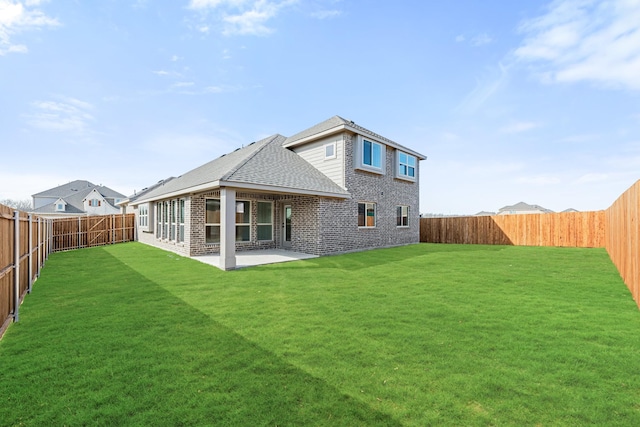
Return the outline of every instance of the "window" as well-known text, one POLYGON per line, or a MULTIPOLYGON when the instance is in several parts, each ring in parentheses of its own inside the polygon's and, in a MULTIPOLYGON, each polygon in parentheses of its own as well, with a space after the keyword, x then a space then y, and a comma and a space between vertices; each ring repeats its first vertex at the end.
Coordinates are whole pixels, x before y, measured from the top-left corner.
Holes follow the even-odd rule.
POLYGON ((327 144, 324 146, 325 152, 325 157, 324 155, 325 160, 330 159, 334 159, 337 157, 336 152, 336 144, 337 143, 334 142, 327 144))
POLYGON ((184 230, 185 226, 184 222, 185 210, 185 200, 181 198, 178 202, 178 220, 179 226, 177 242, 184 242, 184 230))
POLYGON ((416 173, 415 175, 417 161, 415 156, 414 156, 398 151, 398 155, 397 176, 401 178, 407 178, 415 181, 416 173))
POLYGON ((371 140, 359 135, 354 145, 355 149, 354 153, 355 165, 356 168, 375 173, 384 174, 385 172, 385 159, 386 147, 382 144, 371 140))
POLYGON ((169 203, 169 219, 170 225, 169 240, 175 241, 176 239, 176 232, 177 224, 176 219, 177 221, 176 214, 176 201, 172 199, 169 203))
POLYGON ((206 202, 205 233, 205 243, 220 243, 220 199, 207 199, 206 202))
MULTIPOLYGON (((211 244, 211 243, 220 244, 220 228, 221 208, 219 199, 206 199, 206 206, 205 231, 205 242, 211 244)), ((250 241, 251 218, 250 201, 236 201, 236 242, 246 242, 250 241)))
POLYGON ((257 240, 264 241, 273 240, 273 202, 257 202, 257 240))
POLYGON ((250 221, 251 216, 250 203, 249 201, 236 201, 236 242, 246 242, 250 241, 250 230, 251 226, 250 221))
POLYGON ((156 205, 156 216, 157 220, 156 237, 159 240, 162 236, 161 232, 162 228, 162 209, 163 203, 161 202, 157 202, 156 205))
POLYGON ((169 203, 170 202, 167 201, 163 202, 163 211, 162 226, 163 224, 162 237, 164 239, 168 239, 169 233, 169 203))
POLYGON ((374 228, 376 225, 376 203, 358 203, 358 226, 362 228, 374 228))
POLYGON ((92 207, 97 207, 101 206, 101 201, 97 199, 91 199, 89 202, 89 206, 92 207))
POLYGON ((148 210, 148 205, 140 205, 139 210, 139 226, 143 227, 147 227, 148 225, 148 217, 149 219, 148 210))
POLYGON ((366 140, 363 140, 363 164, 366 165, 377 168, 382 168, 381 158, 382 148, 381 144, 366 140))
POLYGON ((58 203, 56 206, 56 211, 65 211, 65 205, 62 203, 58 203))
POLYGON ((395 224, 399 227, 408 227, 409 225, 409 207, 407 206, 397 206, 397 224, 395 224))

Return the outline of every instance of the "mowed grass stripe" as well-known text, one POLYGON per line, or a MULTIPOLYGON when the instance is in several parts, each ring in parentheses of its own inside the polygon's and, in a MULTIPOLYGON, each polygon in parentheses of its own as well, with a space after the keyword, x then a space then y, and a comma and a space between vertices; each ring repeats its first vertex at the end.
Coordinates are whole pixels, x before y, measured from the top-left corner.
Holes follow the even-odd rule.
MULTIPOLYGON (((29 296, 22 309, 21 322, 12 326, 1 343, 0 425, 248 425, 321 425, 328 420, 344 420, 345 425, 398 425, 388 415, 377 412, 280 359, 190 306, 125 265, 102 248, 53 254, 37 285, 38 291, 29 296)), ((163 264, 165 253, 158 251, 153 253, 156 263, 163 264)))
MULTIPOLYGON (((112 276, 123 285, 130 280, 137 289, 129 295, 141 302, 138 323, 166 324, 169 336, 157 342, 155 333, 140 336, 140 353, 150 353, 144 346, 176 348, 177 359, 164 363, 167 373, 163 380, 180 386, 180 379, 168 379, 191 352, 199 364, 222 366, 229 384, 243 384, 251 375, 233 374, 224 364, 236 345, 240 349, 234 367, 275 365, 268 375, 280 378, 291 370, 306 380, 318 381, 315 407, 307 401, 299 407, 288 399, 301 393, 277 395, 255 407, 247 396, 263 389, 258 381, 255 390, 247 383, 233 394, 223 389, 213 394, 230 403, 218 411, 217 423, 231 425, 507 425, 568 425, 584 424, 635 425, 640 421, 638 360, 640 315, 604 249, 579 249, 441 245, 416 245, 226 272, 137 243, 102 248, 131 270, 126 274, 112 276), (202 336, 218 330, 214 335, 230 335, 227 349, 200 343, 202 336), (274 406, 286 408, 266 417, 254 411, 274 406), (255 359, 242 350, 247 346, 267 356, 255 359), (186 339, 173 330, 182 325, 186 339)), ((161 413, 167 421, 197 424, 211 414, 198 403, 174 401, 171 411, 162 407, 148 403, 145 418, 131 418, 130 422, 156 420, 161 413)), ((0 345, 0 357, 5 361, 5 342, 24 325, 21 320, 0 345)), ((71 257, 68 268, 46 265, 54 273, 77 269, 71 257)), ((105 291, 122 288, 96 278, 105 291)), ((28 300, 34 299, 46 282, 43 277, 28 300)), ((114 414, 121 414, 126 405, 116 402, 112 406, 114 414)), ((116 303, 124 295, 110 295, 107 305, 116 303)), ((69 286, 63 279, 52 285, 63 290, 69 286)), ((137 368, 146 374, 154 362, 137 368)), ((127 334, 117 335, 128 346, 127 334)), ((94 256, 86 255, 85 262, 93 263, 94 256)), ((105 306, 101 296, 94 303, 105 306)), ((71 281, 83 280, 72 273, 71 281)), ((211 383, 208 378, 194 384, 211 383)), ((45 309, 33 307, 33 314, 45 309)), ((97 266, 86 270, 97 273, 97 266)), ((80 328, 74 335, 84 336, 80 328)))

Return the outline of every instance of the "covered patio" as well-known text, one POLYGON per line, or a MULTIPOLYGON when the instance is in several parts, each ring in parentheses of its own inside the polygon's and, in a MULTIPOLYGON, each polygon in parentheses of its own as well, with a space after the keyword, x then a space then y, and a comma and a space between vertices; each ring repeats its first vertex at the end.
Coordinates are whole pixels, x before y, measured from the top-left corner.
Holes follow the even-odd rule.
MULTIPOLYGON (((235 253, 235 260, 236 258, 235 269, 253 266, 293 261, 307 259, 316 258, 319 256, 282 249, 265 249, 261 250, 240 251, 235 253)), ((223 270, 226 269, 221 266, 219 253, 206 255, 194 256, 192 258, 201 262, 212 265, 223 270)))

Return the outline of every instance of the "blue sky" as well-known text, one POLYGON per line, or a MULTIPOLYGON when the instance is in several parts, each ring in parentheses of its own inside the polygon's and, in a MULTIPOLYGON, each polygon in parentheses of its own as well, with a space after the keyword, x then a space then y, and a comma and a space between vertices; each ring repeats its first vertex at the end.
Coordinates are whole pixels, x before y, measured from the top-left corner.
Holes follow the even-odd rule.
POLYGON ((640 0, 475 1, 249 0, 120 1, 0 0, 0 198, 25 199, 35 193, 79 178, 102 184, 128 195, 168 176, 177 176, 224 153, 274 133, 291 135, 337 114, 428 156, 421 164, 421 213, 470 214, 524 201, 558 211, 571 207, 581 210, 605 209, 640 177, 640 0))

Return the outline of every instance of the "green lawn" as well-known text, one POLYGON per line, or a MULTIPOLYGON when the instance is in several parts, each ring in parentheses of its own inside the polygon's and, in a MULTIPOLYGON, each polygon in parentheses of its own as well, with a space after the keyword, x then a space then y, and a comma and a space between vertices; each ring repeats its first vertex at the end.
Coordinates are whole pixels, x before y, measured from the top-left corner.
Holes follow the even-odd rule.
POLYGON ((417 245, 259 267, 229 272, 137 243, 54 253, 21 308, 20 322, 11 326, 0 343, 0 425, 183 425, 288 426, 563 425, 640 425, 640 312, 604 250, 470 245, 417 245))

